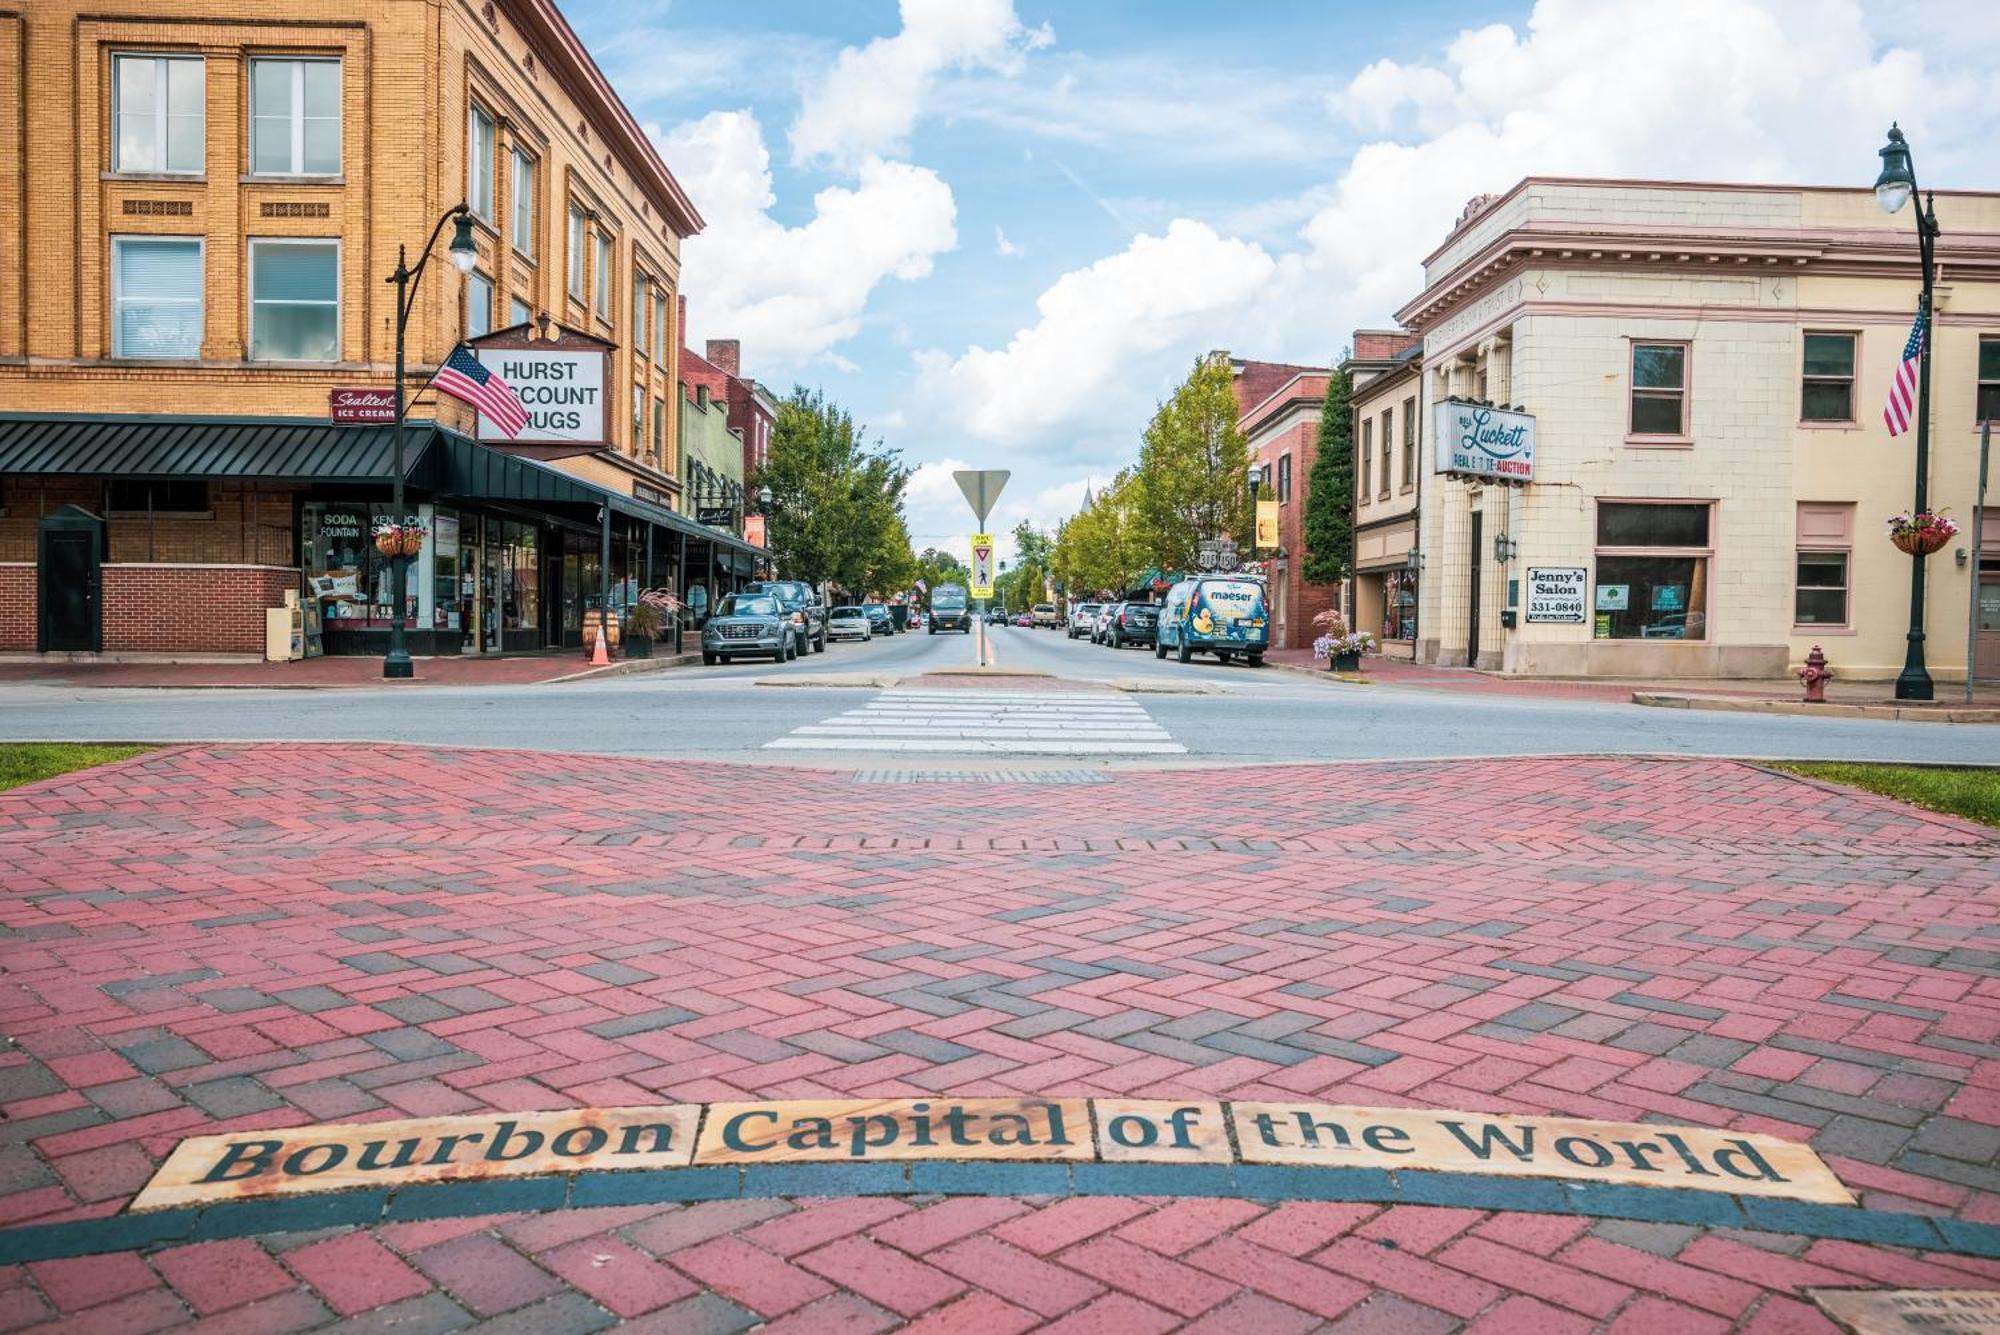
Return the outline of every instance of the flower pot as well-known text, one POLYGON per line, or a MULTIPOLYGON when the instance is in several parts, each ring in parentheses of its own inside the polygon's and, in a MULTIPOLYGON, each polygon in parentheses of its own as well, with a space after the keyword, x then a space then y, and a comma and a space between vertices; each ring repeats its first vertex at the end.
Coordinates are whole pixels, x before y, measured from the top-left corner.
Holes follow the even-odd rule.
POLYGON ((1913 556, 1928 556, 1942 550, 1951 540, 1952 534, 1933 529, 1921 529, 1892 534, 1891 540, 1899 549, 1913 556))
POLYGON ((628 633, 623 638, 623 655, 629 658, 651 658, 654 640, 649 636, 628 633))
POLYGON ((405 529, 402 535, 400 548, 401 554, 407 557, 415 557, 420 553, 424 538, 424 532, 419 529, 405 529))
POLYGON ((379 552, 384 556, 391 557, 401 555, 402 549, 402 540, 400 534, 393 532, 383 532, 375 535, 375 544, 379 552))
POLYGON ((1329 670, 1337 672, 1359 672, 1361 656, 1359 651, 1335 652, 1329 659, 1330 666, 1329 670))

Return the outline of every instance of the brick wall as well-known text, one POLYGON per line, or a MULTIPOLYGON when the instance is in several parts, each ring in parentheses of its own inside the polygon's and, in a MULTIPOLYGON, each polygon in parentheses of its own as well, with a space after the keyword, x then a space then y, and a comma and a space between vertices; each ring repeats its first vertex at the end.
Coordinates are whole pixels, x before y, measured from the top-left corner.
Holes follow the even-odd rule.
MULTIPOLYGON (((107 515, 108 561, 201 564, 286 565, 295 560, 292 490, 222 480, 209 484, 208 509, 203 515, 176 517, 115 513, 107 515)), ((11 476, 0 480, 0 561, 36 561, 40 517, 65 505, 75 505, 96 514, 105 514, 106 484, 103 478, 36 477, 11 476)))
POLYGON ((31 563, 7 562, 0 565, 0 653, 33 652, 36 648, 37 624, 37 596, 36 567, 31 563))
MULTIPOLYGON (((265 609, 282 604, 285 591, 299 588, 300 572, 295 568, 272 566, 185 566, 108 563, 103 569, 104 615, 104 650, 109 653, 222 653, 263 654, 265 609)), ((0 631, 0 643, 12 638, 0 631)), ((30 648, 34 626, 29 622, 30 648)))

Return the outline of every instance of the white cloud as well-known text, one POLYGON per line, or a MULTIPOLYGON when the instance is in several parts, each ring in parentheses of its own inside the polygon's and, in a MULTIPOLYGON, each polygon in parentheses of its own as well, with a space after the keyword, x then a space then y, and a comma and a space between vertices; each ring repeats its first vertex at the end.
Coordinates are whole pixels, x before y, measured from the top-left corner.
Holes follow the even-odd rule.
POLYGON ((1462 31, 1430 62, 1375 61, 1324 101, 1359 134, 1344 167, 1288 199, 1241 201, 1222 227, 1181 219, 1059 279, 1038 297, 1036 319, 1002 348, 919 352, 911 399, 935 412, 947 405, 968 435, 1095 468, 1109 440, 1130 457, 1153 401, 1207 347, 1273 360, 1316 362, 1332 357, 1356 327, 1383 323, 1421 287, 1420 259, 1442 241, 1470 196, 1503 190, 1530 173, 1869 185, 1886 124, 1900 116, 1927 181, 1975 189, 2000 185, 2000 161, 1990 153, 2000 116, 2000 7, 1978 0, 1927 17, 1921 52, 1894 45, 1912 30, 1901 7, 1873 9, 1845 0, 1539 0, 1525 24, 1462 31), (1291 229, 1284 240, 1262 245, 1276 227, 1291 229))
MULTIPOLYGON (((984 440, 1030 446, 1053 426, 1110 410, 1127 415, 1158 392, 1161 374, 1184 357, 1180 349, 1266 284, 1276 265, 1260 246, 1220 236, 1204 224, 1178 219, 1160 236, 1140 235, 1122 252, 1065 275, 1039 296, 1037 323, 1019 330, 1003 349, 971 348, 955 359, 935 350, 919 354, 919 392, 951 414, 960 429, 984 440)), ((1134 436, 1144 419, 1130 424, 1134 436)))
POLYGON ((1025 53, 1053 43, 1053 32, 1045 25, 1030 31, 1022 24, 1010 0, 901 0, 901 29, 896 35, 842 50, 824 79, 805 89, 802 105, 789 136, 794 162, 830 161, 838 165, 856 163, 868 157, 902 152, 939 74, 952 70, 988 69, 1010 74, 1018 71, 1025 53))
POLYGON ((689 323, 704 333, 742 339, 750 372, 765 378, 774 368, 792 368, 821 359, 848 366, 831 349, 858 332, 871 291, 885 279, 915 280, 930 274, 935 256, 956 246, 955 203, 948 185, 929 169, 867 156, 858 163, 853 186, 829 186, 814 196, 813 217, 799 226, 785 226, 770 215, 775 201, 769 157, 758 120, 747 111, 717 112, 654 135, 664 157, 708 222, 708 230, 684 243, 683 289, 689 293, 689 323))
POLYGON ((1003 258, 1019 258, 1025 254, 1023 248, 1009 240, 1001 226, 995 225, 996 253, 1003 258))

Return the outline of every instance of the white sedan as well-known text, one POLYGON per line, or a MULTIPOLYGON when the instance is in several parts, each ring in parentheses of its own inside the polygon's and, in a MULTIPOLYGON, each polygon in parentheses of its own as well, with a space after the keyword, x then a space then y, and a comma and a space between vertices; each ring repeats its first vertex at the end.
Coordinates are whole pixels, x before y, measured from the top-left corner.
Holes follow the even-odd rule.
POLYGON ((873 638, 872 625, 865 611, 857 606, 843 606, 832 608, 828 616, 827 636, 829 640, 851 638, 866 642, 873 638))

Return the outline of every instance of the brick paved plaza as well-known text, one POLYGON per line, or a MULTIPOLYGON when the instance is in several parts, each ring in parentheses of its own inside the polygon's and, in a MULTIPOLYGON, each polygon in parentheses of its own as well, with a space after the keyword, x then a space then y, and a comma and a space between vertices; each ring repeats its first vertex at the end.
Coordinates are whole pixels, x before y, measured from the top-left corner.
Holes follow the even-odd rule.
POLYGON ((1070 1180, 1037 1197, 878 1177, 749 1180, 706 1202, 634 1202, 505 1183, 476 1216, 390 1195, 363 1224, 319 1196, 255 1218, 219 1211, 126 1251, 78 1243, 0 1270, 0 1329, 152 1330, 447 1329, 589 1330, 627 1317, 655 1330, 1098 1330, 1583 1331, 1834 1330, 1804 1295, 1815 1287, 2000 1288, 2000 1009, 2000 843, 1977 826, 1731 762, 1581 759, 1123 772, 1099 782, 900 782, 896 775, 355 746, 177 748, 0 796, 1 1224, 60 1240, 121 1209, 180 1138, 226 1130, 471 1112, 777 1098, 1016 1094, 1281 1099, 1723 1126, 1809 1142, 1860 1200, 1861 1210, 1785 1206, 1746 1216, 1725 1196, 1706 1219, 1650 1217, 1647 1191, 1611 1192, 1601 1207, 1533 1181, 1506 1202, 1407 1177, 1380 1200, 1313 1200, 1268 1176, 1257 1194, 1215 1178, 1149 1196, 1144 1175, 1070 1180))

